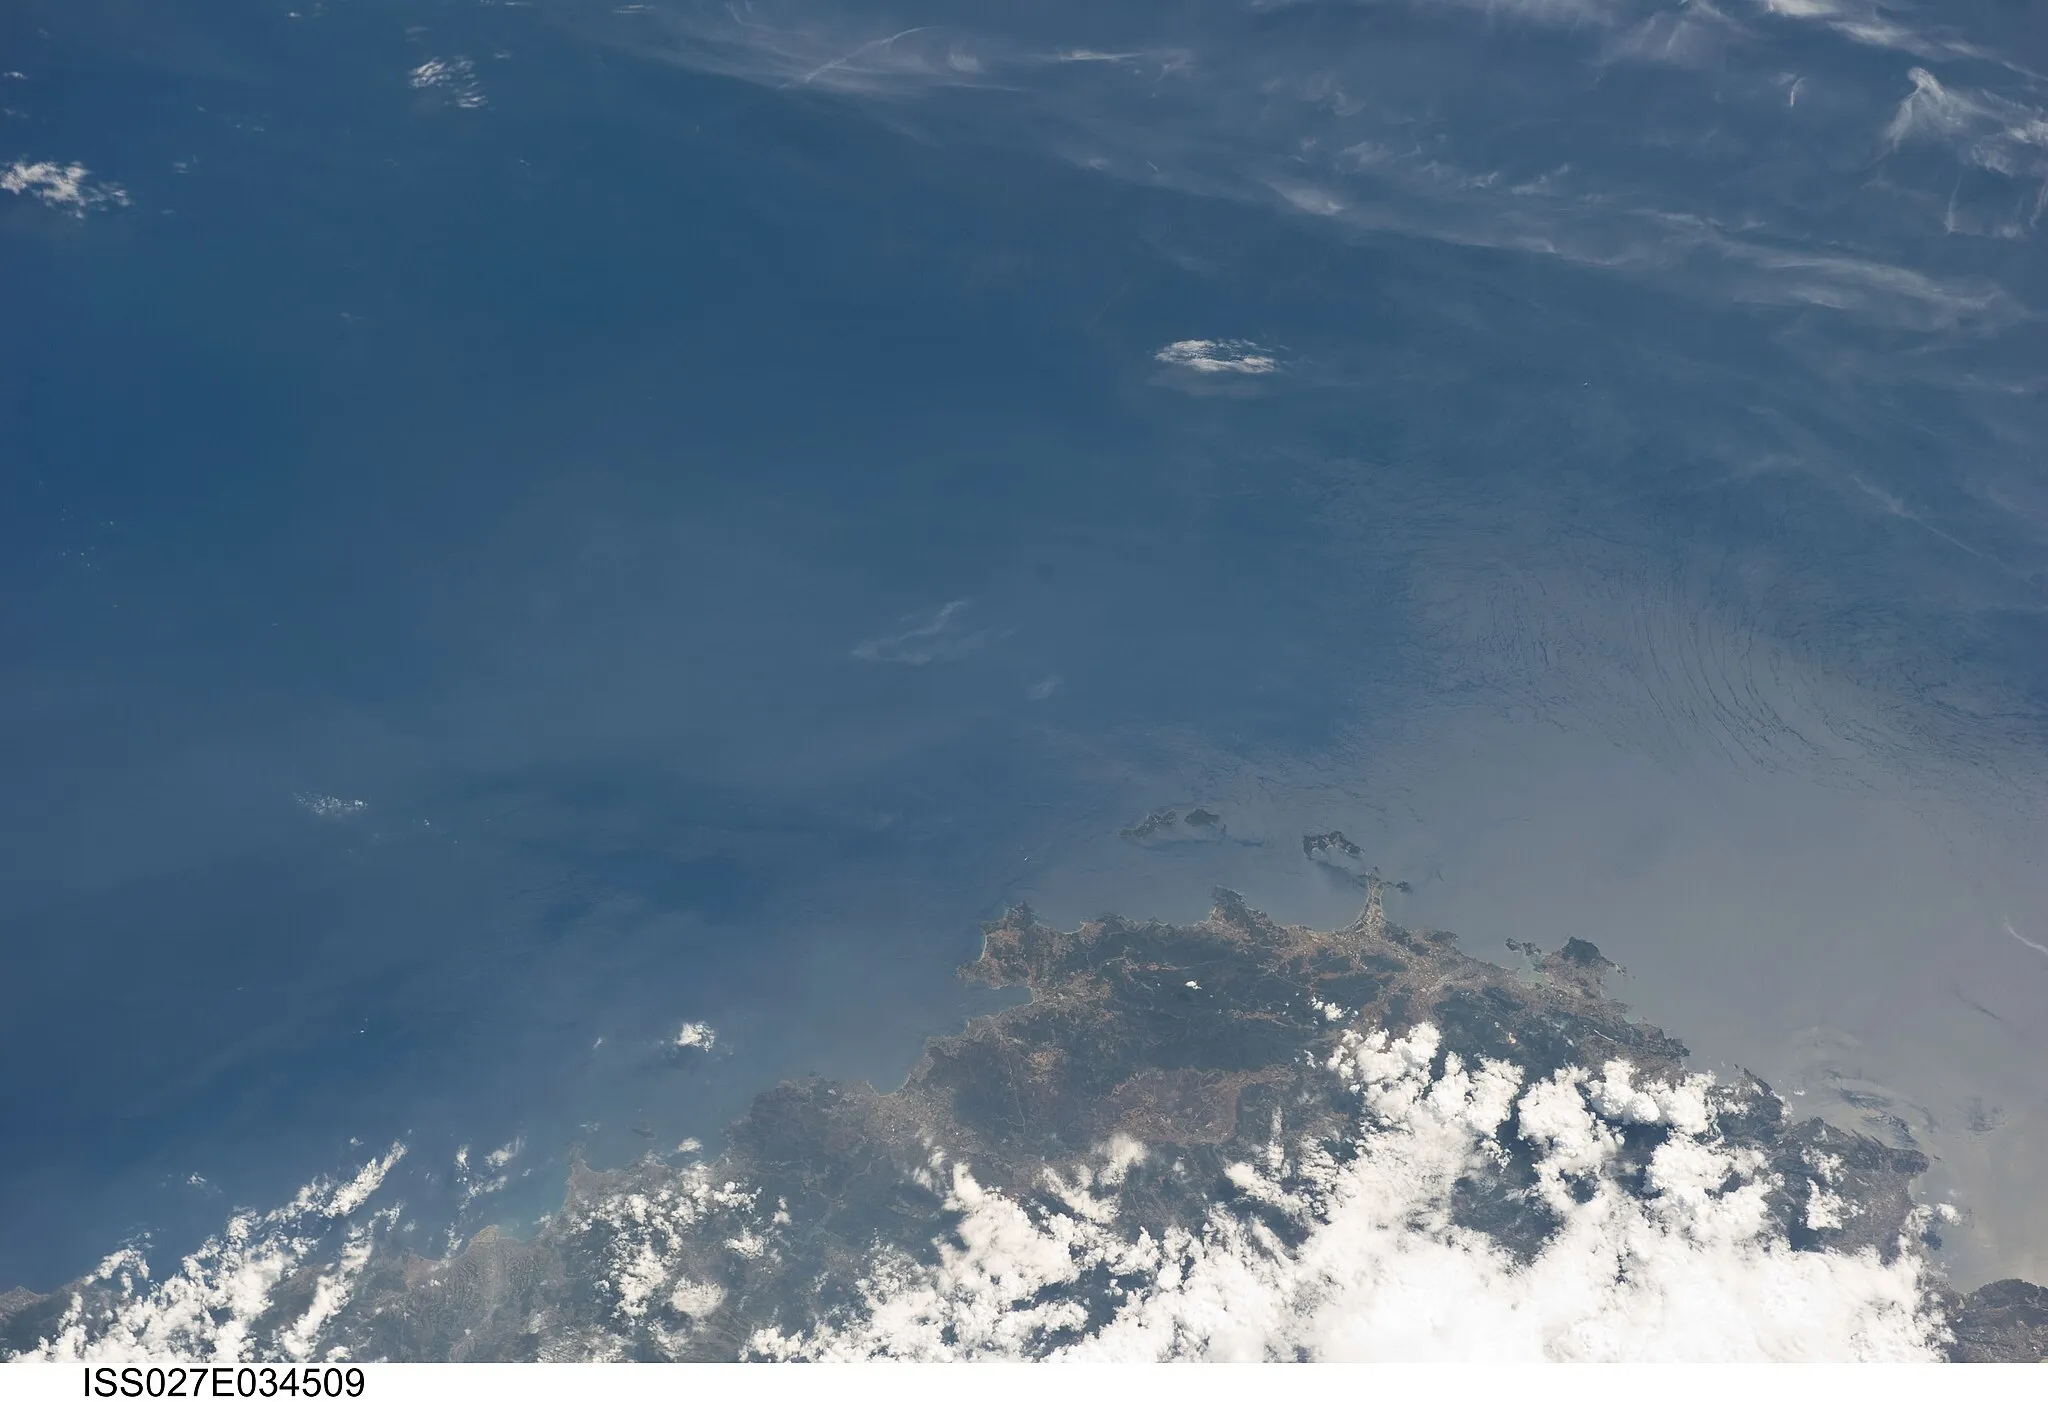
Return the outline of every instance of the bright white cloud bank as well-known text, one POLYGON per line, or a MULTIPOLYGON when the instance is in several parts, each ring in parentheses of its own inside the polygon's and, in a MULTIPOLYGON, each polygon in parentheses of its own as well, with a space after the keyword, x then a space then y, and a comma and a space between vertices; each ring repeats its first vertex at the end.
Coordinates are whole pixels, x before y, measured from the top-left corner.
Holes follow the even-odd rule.
MULTIPOLYGON (((1156 1235, 1129 1226, 1126 1206, 1189 1171, 1178 1153, 1119 1137, 1022 1200, 983 1186, 971 1165, 936 1153, 917 1178, 946 1194, 952 1229, 936 1219, 927 1251, 875 1250, 856 1284, 860 1306, 819 1322, 787 1316, 745 1338, 716 1318, 732 1301, 720 1261, 807 1275, 806 1228, 772 1190, 697 1164, 666 1185, 602 1193, 563 1216, 567 1239, 598 1244, 595 1319, 548 1337, 550 1358, 629 1357, 635 1338, 672 1358, 733 1350, 768 1359, 1657 1360, 1934 1360, 1946 1336, 1917 1244, 1904 1239, 1889 1265, 1873 1251, 1793 1250, 1768 1210, 1779 1180, 1758 1151, 1721 1135, 1720 1112, 1744 1101, 1706 1076, 1650 1083, 1623 1062, 1531 1080, 1514 1065, 1442 1057, 1439 1033, 1425 1024, 1403 1037, 1349 1030, 1323 1068, 1357 1098, 1357 1119, 1339 1142, 1290 1133, 1277 1119, 1265 1147, 1229 1167, 1200 1226, 1156 1235), (1508 1166, 1518 1152, 1536 1171, 1518 1207, 1557 1225, 1534 1258, 1518 1259, 1453 1214, 1458 1184, 1508 1166)), ((397 1148, 346 1183, 317 1186, 269 1215, 243 1214, 159 1282, 134 1251, 111 1257, 96 1275, 112 1303, 77 1303, 36 1355, 51 1360, 173 1354, 221 1361, 335 1356, 364 1266, 390 1242, 399 1209, 364 1210, 401 1152, 397 1148)), ((1828 1226, 1861 1207, 1826 1188, 1835 1176, 1822 1155, 1807 1193, 1809 1225, 1828 1226)))
POLYGON ((1350 1033, 1328 1066, 1360 1095, 1363 1113, 1354 1147, 1272 1144, 1262 1162, 1237 1164, 1230 1175, 1240 1197, 1215 1205, 1203 1230, 1129 1239, 1115 1228, 1128 1151, 1079 1184, 1054 1184, 1060 1206, 1025 1205, 980 1187, 968 1165, 952 1165, 951 1206, 964 1217, 936 1265, 885 1256, 862 1283, 866 1309, 807 1334, 758 1333, 752 1346, 767 1357, 956 1359, 1048 1356, 1095 1360, 1312 1358, 1338 1360, 1934 1359, 1941 1328, 1923 1312, 1921 1260, 1906 1249, 1888 1266, 1869 1253, 1796 1252, 1772 1230, 1764 1205, 1772 1182, 1755 1152, 1723 1145, 1714 1129, 1711 1079, 1637 1088, 1625 1063, 1525 1084, 1519 1070, 1496 1062, 1429 1073, 1439 1037, 1425 1026, 1403 1039, 1350 1033), (1452 1223, 1452 1190, 1461 1177, 1506 1153, 1502 1137, 1516 1108, 1520 1135, 1537 1151, 1539 1199, 1564 1225, 1535 1261, 1520 1266, 1484 1235, 1452 1223), (1622 1125, 1653 1125, 1661 1134, 1641 1193, 1619 1181, 1622 1125), (1114 1316, 1095 1327, 1080 1297, 1105 1281, 1114 1316))
POLYGON ((405 1152, 396 1145, 343 1183, 319 1182, 302 1189, 291 1203, 263 1214, 240 1213, 184 1260, 176 1274, 154 1282, 144 1253, 131 1248, 107 1257, 87 1283, 115 1286, 120 1301, 105 1313, 75 1297, 57 1332, 31 1356, 42 1361, 118 1362, 130 1359, 170 1358, 227 1363, 256 1358, 301 1360, 330 1356, 317 1347, 324 1327, 345 1302, 373 1254, 376 1231, 394 1224, 397 1208, 357 1216, 405 1152), (305 1270, 318 1253, 331 1258, 318 1272, 302 1308, 281 1319, 275 1314, 278 1285, 305 1270))

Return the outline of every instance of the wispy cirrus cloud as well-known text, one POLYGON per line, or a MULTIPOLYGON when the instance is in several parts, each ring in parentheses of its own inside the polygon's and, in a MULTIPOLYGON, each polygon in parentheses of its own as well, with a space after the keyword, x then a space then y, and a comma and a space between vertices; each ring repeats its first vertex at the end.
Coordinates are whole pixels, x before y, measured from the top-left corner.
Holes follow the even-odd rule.
POLYGON ((1883 0, 1756 0, 1757 8, 1768 17, 1814 24, 1859 45, 1896 51, 1927 59, 1956 58, 1986 60, 2024 71, 1991 48, 1941 26, 1927 8, 1887 3, 1883 0))
POLYGON ((984 646, 989 636, 986 631, 968 628, 966 620, 971 601, 962 597, 929 611, 904 616, 891 631, 860 642, 851 651, 858 660, 921 666, 936 661, 951 660, 967 656, 984 646))
POLYGON ((981 86, 991 81, 1001 44, 940 26, 924 24, 899 25, 815 7, 683 4, 635 5, 612 37, 682 66, 780 88, 807 89, 873 98, 911 94, 937 87, 981 86))
POLYGON ((1950 194, 1943 221, 1946 232, 2017 238, 2035 231, 2048 207, 2048 110, 2013 98, 1973 87, 1946 85, 1928 69, 1915 67, 1908 74, 1913 89, 1900 102, 1882 137, 1887 154, 1915 147, 1939 149, 1956 162, 1960 175, 1950 194), (1961 174, 1975 177, 1967 195, 1961 174))
MULTIPOLYGON (((978 15, 973 23, 926 24, 822 3, 730 6, 668 3, 619 19, 613 39, 660 59, 769 86, 890 102, 891 119, 920 125, 923 140, 977 140, 975 90, 1002 91, 1002 141, 1023 140, 1106 177, 1310 217, 1355 236, 1389 234, 1545 258, 1658 283, 1671 290, 1791 309, 1825 308, 1868 324, 1918 333, 2006 325, 2022 311, 1991 273, 1961 261, 1929 261, 1902 232, 1934 196, 1905 171, 1873 183, 1867 165, 1897 102, 1896 91, 1817 88, 1802 72, 1810 47, 1791 51, 1787 23, 1809 24, 1862 49, 1880 37, 1916 52, 1972 52, 1960 39, 1908 43, 1905 13, 1852 0, 1763 0, 1741 11, 1705 0, 1406 0, 1358 7, 1311 29, 1266 21, 1290 8, 1121 11, 1114 29, 1088 17, 978 15), (1479 70, 1463 60, 1482 29, 1503 19, 1543 27, 1578 47, 1588 71, 1654 66, 1699 76, 1662 85, 1657 102, 1617 123, 1594 87, 1498 59, 1479 70), (1760 152, 1808 151, 1811 170, 1764 185, 1740 154, 1745 144, 1760 152), (1374 24, 1397 10, 1410 15, 1384 39, 1374 24), (1700 86, 1697 105, 1686 108, 1684 82, 1700 86), (1890 203, 1901 223, 1870 217, 1890 203)), ((1976 143, 1991 152, 2021 153, 2029 128, 2011 123, 1976 143)), ((2018 100, 1983 94, 1984 112, 2018 100)))

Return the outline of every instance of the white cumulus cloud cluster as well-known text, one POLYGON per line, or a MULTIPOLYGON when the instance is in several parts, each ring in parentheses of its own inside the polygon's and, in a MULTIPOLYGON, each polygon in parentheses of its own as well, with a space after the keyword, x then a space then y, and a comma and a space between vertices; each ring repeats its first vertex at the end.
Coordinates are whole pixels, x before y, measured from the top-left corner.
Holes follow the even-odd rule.
MULTIPOLYGON (((754 1260, 774 1250, 773 1239, 791 1220, 782 1201, 767 1210, 760 1190, 719 1176, 702 1164, 691 1167, 676 1181, 652 1190, 609 1195, 584 1205, 571 1214, 572 1229, 598 1243, 607 1271, 594 1285, 619 1327, 630 1330, 644 1324, 653 1347, 670 1358, 685 1356, 692 1337, 725 1300, 725 1290, 703 1271, 693 1272, 684 1258, 705 1252, 754 1260)), ((622 1335, 583 1336, 553 1339, 549 1357, 560 1361, 599 1360, 618 1355, 622 1335)))
POLYGON ((673 1041, 674 1047, 680 1050, 693 1049, 709 1052, 716 1046, 717 1032, 707 1023, 700 1021, 684 1022, 673 1041))
POLYGON ((344 1181, 310 1183, 287 1205, 262 1214, 243 1212, 181 1261, 177 1274, 153 1282, 144 1252, 131 1247, 107 1257, 84 1285, 111 1287, 112 1297, 76 1293, 58 1328, 29 1358, 41 1361, 119 1362, 170 1357, 227 1364, 253 1358, 305 1360, 315 1357, 321 1330, 345 1302, 375 1249, 377 1231, 396 1222, 396 1206, 356 1217, 406 1151, 398 1144, 344 1181), (277 1286, 303 1269, 321 1246, 333 1247, 336 1232, 341 1236, 332 1260, 314 1280, 309 1301, 296 1316, 281 1322, 271 1318, 277 1286))
POLYGON ((1937 1358, 1942 1327, 1925 1308, 1922 1260, 1908 1248, 1886 1263, 1875 1254, 1792 1250, 1766 1212, 1773 1177, 1756 1152, 1725 1143, 1715 1129, 1717 1091, 1710 1077, 1640 1085, 1625 1062, 1533 1081, 1508 1063, 1437 1062, 1439 1034, 1426 1025, 1401 1038, 1351 1031, 1328 1064, 1361 1101, 1354 1141, 1286 1143, 1278 1131, 1260 1160, 1230 1168, 1235 1196, 1215 1204, 1199 1231, 1119 1232, 1119 1192, 1134 1161, 1127 1146, 1077 1184, 1054 1180, 1049 1196, 1021 1201, 980 1186, 968 1165, 952 1164, 949 1205, 961 1218, 933 1264, 882 1254, 861 1283, 864 1308, 804 1333, 759 1332, 751 1348, 773 1358, 1361 1360, 1889 1360, 1937 1358), (1453 1195, 1462 1179, 1508 1161, 1512 1135, 1533 1152, 1537 1178, 1526 1207, 1551 1214, 1560 1226, 1533 1260, 1517 1261, 1486 1235, 1454 1222, 1453 1195), (1637 1182, 1626 1181, 1624 1132, 1644 1126, 1656 1143, 1637 1182))
POLYGON ((0 191, 33 197, 48 205, 81 217, 91 208, 106 203, 125 206, 130 202, 126 192, 118 183, 88 183, 89 170, 82 164, 19 160, 0 170, 0 191))

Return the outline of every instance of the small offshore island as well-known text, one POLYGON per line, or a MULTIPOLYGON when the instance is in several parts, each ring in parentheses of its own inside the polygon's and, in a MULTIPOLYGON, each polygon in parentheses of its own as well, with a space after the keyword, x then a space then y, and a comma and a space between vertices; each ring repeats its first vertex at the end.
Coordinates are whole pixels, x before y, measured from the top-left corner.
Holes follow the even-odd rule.
POLYGON ((1925 1157, 1814 1119, 1796 1120, 1766 1084, 1687 1073, 1685 1047, 1608 996, 1600 951, 1578 939, 1516 972, 1459 953, 1451 936, 1392 924, 1374 876, 1358 921, 1333 933, 1277 924, 1222 890, 1208 919, 1188 927, 1105 918, 1062 932, 1018 907, 990 926, 966 979, 1029 990, 1030 1000, 932 1040, 900 1090, 809 1078, 761 1094, 714 1161, 652 1154, 623 1170, 574 1172, 563 1207, 526 1240, 488 1229, 440 1260, 408 1253, 395 1235, 403 1206, 377 1203, 393 1155, 268 1215, 246 1214, 168 1279, 150 1282, 127 1252, 69 1290, 0 1296, 0 1348, 23 1358, 108 1358, 138 1353, 367 1360, 918 1358, 1928 1358, 2008 1362, 2048 1358, 2048 1289, 2012 1280, 1960 1296, 1928 1264, 1944 1215, 1911 1197, 1925 1157))

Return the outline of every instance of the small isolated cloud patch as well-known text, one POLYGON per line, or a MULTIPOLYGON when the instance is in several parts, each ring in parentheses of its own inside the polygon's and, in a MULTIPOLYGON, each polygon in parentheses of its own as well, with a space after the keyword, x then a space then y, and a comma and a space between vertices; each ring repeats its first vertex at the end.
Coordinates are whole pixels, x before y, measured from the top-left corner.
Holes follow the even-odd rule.
POLYGON ((957 598, 927 613, 909 615, 899 621, 894 632, 860 642, 851 655, 863 661, 900 663, 919 667, 933 661, 957 659, 978 649, 986 640, 986 634, 968 629, 964 622, 971 601, 957 598))
POLYGON ((697 1050, 708 1052, 714 1048, 717 1040, 715 1029, 702 1021, 690 1021, 683 1024, 673 1041, 673 1046, 678 1050, 697 1050))
POLYGON ((1191 339, 1171 343, 1154 353, 1154 360, 1168 367, 1206 376, 1230 375, 1245 376, 1261 376, 1276 373, 1281 366, 1270 350, 1247 340, 1223 340, 1191 339))
POLYGON ((487 103, 477 79, 472 60, 459 56, 451 59, 431 58, 409 72, 409 84, 414 90, 442 92, 455 107, 466 109, 482 108, 487 103))
POLYGON ((344 819, 363 812, 367 806, 365 801, 358 799, 347 799, 336 796, 307 793, 294 794, 295 801, 314 816, 325 819, 344 819))
POLYGON ((51 207, 82 217, 90 209, 103 204, 129 205, 129 197, 121 186, 109 182, 89 183, 89 169, 82 165, 18 159, 0 172, 0 189, 12 194, 32 197, 51 207))
POLYGON ((2048 946, 2019 933, 2010 920, 2004 922, 2004 929, 2012 938, 2028 948, 2044 955, 2048 955, 2048 946))
MULTIPOLYGON (((516 1139, 482 1156, 481 1166, 473 1159, 468 1145, 462 1146, 455 1155, 452 1182, 461 1195, 458 1211, 464 1217, 478 1200, 501 1191, 512 1181, 507 1167, 525 1148, 523 1137, 516 1139)), ((463 1228, 459 1220, 448 1228, 448 1247, 452 1252, 459 1244, 463 1228)))

